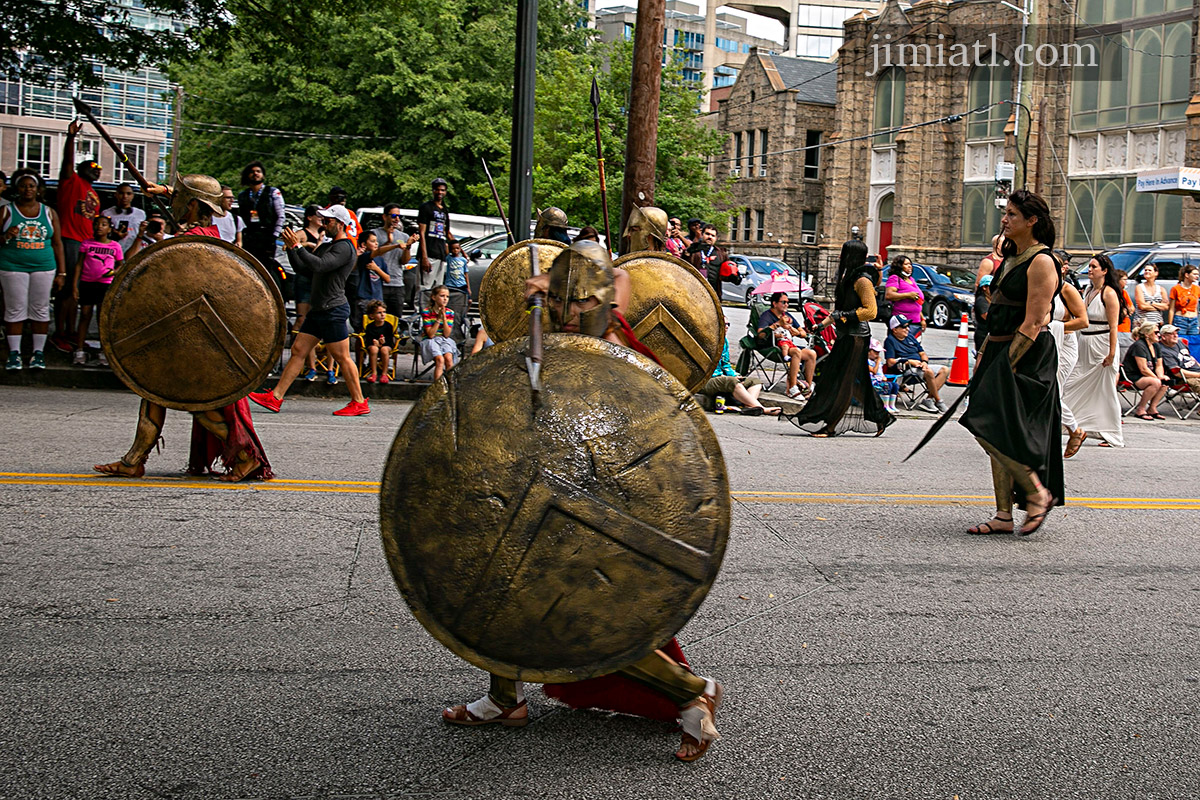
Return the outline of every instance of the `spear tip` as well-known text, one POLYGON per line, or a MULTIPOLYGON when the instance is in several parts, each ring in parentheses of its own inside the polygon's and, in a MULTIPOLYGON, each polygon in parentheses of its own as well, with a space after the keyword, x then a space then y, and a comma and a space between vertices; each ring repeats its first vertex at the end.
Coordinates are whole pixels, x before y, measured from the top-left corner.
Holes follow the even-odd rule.
POLYGON ((596 75, 594 73, 591 90, 590 101, 594 108, 598 106, 600 99, 598 84, 596 75))

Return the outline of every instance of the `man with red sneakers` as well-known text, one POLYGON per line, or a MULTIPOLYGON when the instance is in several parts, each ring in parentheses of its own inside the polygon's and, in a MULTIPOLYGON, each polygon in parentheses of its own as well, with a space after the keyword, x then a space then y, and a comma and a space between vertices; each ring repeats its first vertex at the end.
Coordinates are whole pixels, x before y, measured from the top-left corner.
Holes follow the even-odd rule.
POLYGON ((303 246, 305 240, 301 234, 289 228, 283 230, 282 236, 289 261, 297 273, 312 278, 311 308, 291 348, 291 355, 275 388, 269 392, 250 393, 249 400, 277 414, 288 389, 304 367, 308 353, 321 342, 341 368, 351 395, 351 403, 332 413, 337 416, 358 416, 371 413, 363 394, 356 365, 350 354, 348 322, 350 311, 345 292, 345 281, 356 264, 357 254, 354 240, 346 233, 354 220, 344 205, 334 205, 316 212, 324 219, 324 231, 329 240, 311 252, 303 246))

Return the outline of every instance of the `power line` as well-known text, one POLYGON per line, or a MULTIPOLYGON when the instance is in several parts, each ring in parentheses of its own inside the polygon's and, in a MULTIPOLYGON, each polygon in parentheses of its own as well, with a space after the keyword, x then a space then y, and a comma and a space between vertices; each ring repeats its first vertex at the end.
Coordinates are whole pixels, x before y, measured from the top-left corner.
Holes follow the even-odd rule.
POLYGON ((1172 54, 1158 53, 1152 53, 1123 43, 1120 39, 1124 31, 1117 34, 1106 34, 1093 24, 1079 15, 1073 6, 1066 0, 1059 0, 1081 24, 1089 28, 1096 34, 1126 50, 1157 58, 1191 58, 1191 53, 1172 54))
POLYGON ((261 128, 184 120, 181 124, 200 131, 214 133, 227 133, 233 135, 255 136, 261 138, 283 138, 337 140, 369 140, 392 141, 399 137, 384 137, 361 135, 346 135, 261 128))
MULTIPOLYGON (((753 159, 805 151, 810 150, 817 150, 838 145, 880 137, 937 124, 952 122, 958 122, 968 116, 984 112, 993 107, 1006 104, 1017 105, 1011 100, 1001 100, 966 111, 938 118, 882 130, 860 136, 812 145, 756 154, 747 158, 753 159)), ((733 158, 714 159, 704 162, 707 165, 741 161, 743 157, 731 157, 733 158)))

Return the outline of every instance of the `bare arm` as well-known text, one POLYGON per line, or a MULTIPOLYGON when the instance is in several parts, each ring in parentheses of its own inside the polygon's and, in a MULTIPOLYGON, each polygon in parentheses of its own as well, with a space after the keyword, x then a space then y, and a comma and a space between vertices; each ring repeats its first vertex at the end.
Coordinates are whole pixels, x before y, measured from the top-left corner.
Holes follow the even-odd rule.
POLYGON ((1034 258, 1028 270, 1028 288, 1025 317, 1018 330, 1030 340, 1036 340, 1044 322, 1049 316, 1053 298, 1058 282, 1058 271, 1053 260, 1044 253, 1034 258))
POLYGON ((1120 300, 1113 289, 1106 287, 1102 289, 1102 300, 1108 325, 1109 351, 1101 365, 1107 368, 1113 364, 1118 350, 1118 331, 1120 307, 1120 300))
MULTIPOLYGON (((56 275, 54 281, 54 286, 59 289, 64 285, 66 273, 65 258, 60 231, 59 219, 55 209, 47 209, 52 228, 52 237, 51 242, 56 264, 56 275)), ((81 269, 76 271, 77 275, 81 273, 81 269)))
POLYGON ((368 262, 367 266, 369 270, 377 274, 384 283, 390 283, 390 276, 387 271, 383 270, 373 261, 368 262))
POLYGON ((75 140, 77 135, 82 128, 82 123, 73 120, 68 126, 63 150, 59 176, 58 180, 60 185, 66 182, 73 173, 74 165, 74 158, 75 140))
POLYGON ((1086 308, 1081 295, 1073 285, 1065 282, 1061 294, 1071 319, 1064 324, 1064 332, 1071 332, 1085 329, 1089 324, 1086 308))

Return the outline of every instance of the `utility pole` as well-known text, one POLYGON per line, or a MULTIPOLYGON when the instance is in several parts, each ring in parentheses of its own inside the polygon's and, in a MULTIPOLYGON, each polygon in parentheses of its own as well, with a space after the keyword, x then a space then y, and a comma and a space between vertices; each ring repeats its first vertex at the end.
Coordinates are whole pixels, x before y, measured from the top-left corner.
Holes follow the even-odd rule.
POLYGON ((636 21, 631 93, 628 114, 626 157, 622 198, 621 231, 633 207, 653 206, 657 147, 657 132, 660 95, 663 39, 665 27, 665 0, 639 0, 636 21))
POLYGON ((532 215, 532 178, 535 92, 536 80, 537 0, 517 0, 517 15, 510 172, 509 177, 509 217, 515 241, 523 241, 530 237, 530 222, 532 215))

